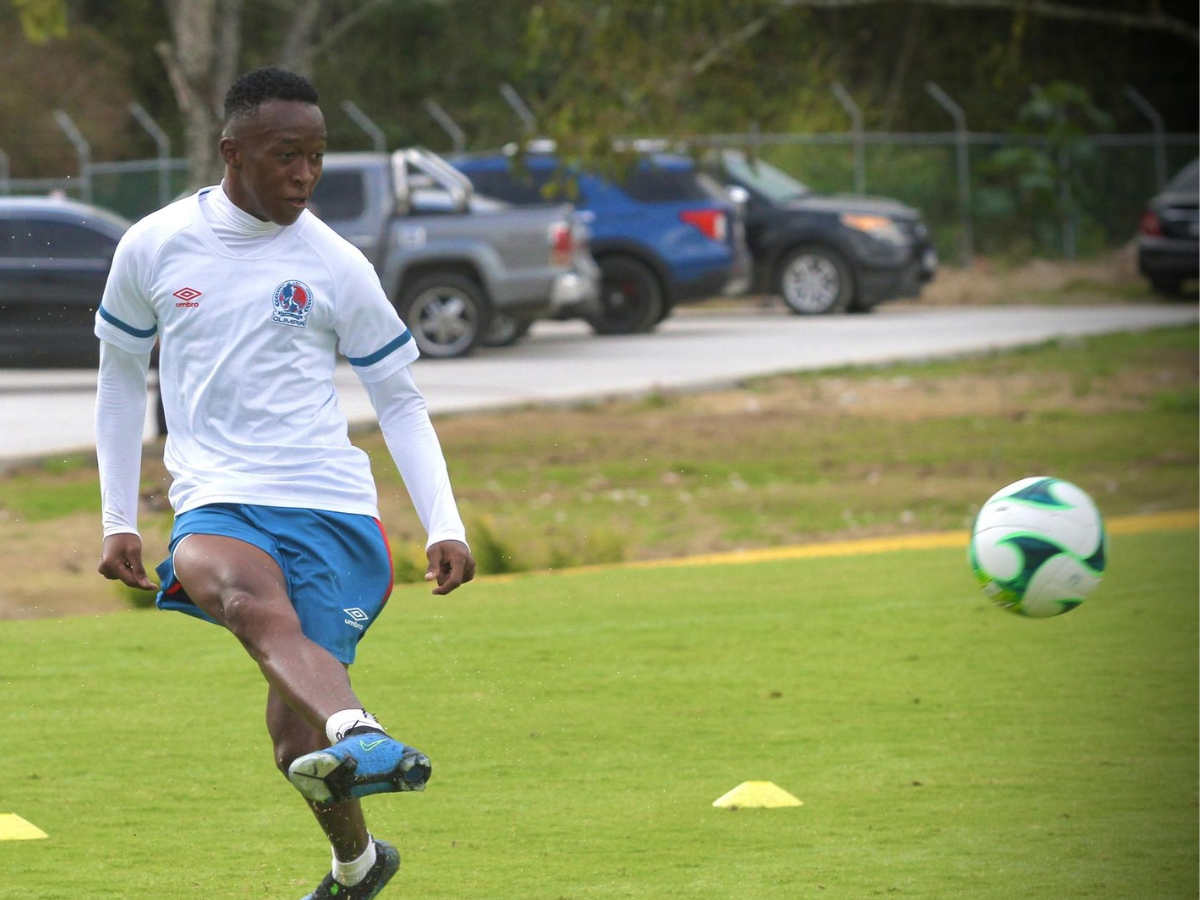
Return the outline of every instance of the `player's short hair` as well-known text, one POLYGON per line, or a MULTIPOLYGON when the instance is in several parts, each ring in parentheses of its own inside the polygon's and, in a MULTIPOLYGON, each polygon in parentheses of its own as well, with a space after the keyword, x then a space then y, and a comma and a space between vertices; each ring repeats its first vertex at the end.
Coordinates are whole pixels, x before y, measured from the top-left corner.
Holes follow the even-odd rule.
POLYGON ((256 69, 241 75, 232 85, 224 97, 224 130, 227 134, 232 121, 252 116, 263 103, 272 100, 296 101, 313 104, 318 104, 318 92, 306 78, 290 71, 271 66, 256 69))

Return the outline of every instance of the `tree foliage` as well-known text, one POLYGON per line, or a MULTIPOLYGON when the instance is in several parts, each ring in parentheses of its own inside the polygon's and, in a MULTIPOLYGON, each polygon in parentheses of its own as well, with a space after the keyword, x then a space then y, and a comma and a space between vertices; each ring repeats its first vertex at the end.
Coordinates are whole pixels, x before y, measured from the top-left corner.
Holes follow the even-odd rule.
POLYGON ((28 39, 35 43, 44 43, 52 39, 65 37, 68 31, 67 7, 65 0, 12 0, 19 17, 21 28, 28 39))
POLYGON ((1199 110, 1195 5, 1145 0, 801 0, 496 0, 176 0, 15 0, 0 4, 0 30, 8 22, 21 25, 20 65, 6 68, 0 82, 0 149, 9 154, 13 175, 61 174, 59 156, 30 149, 30 133, 55 138, 49 112, 63 107, 105 153, 145 155, 146 135, 130 117, 94 99, 115 94, 144 105, 192 160, 193 182, 214 177, 203 161, 215 162, 216 103, 236 72, 270 62, 310 74, 321 91, 333 147, 369 147, 369 139, 339 107, 352 100, 384 131, 389 146, 416 143, 447 150, 452 139, 427 112, 428 101, 437 101, 462 129, 470 148, 493 147, 528 135, 524 124, 499 93, 509 83, 534 111, 539 133, 556 137, 573 155, 594 155, 616 136, 668 136, 721 132, 847 131, 850 121, 830 88, 842 84, 872 130, 944 131, 952 127, 945 111, 930 99, 924 85, 935 81, 965 110, 972 131, 1010 131, 1039 85, 1076 84, 1124 130, 1147 130, 1146 117, 1129 102, 1124 89, 1134 85, 1164 117, 1168 130, 1194 131, 1199 110))
POLYGON ((593 131, 589 125, 599 115, 610 131, 722 130, 733 107, 733 128, 755 123, 764 130, 821 130, 804 125, 814 109, 798 115, 794 95, 797 87, 818 88, 826 94, 823 108, 837 109, 828 93, 832 81, 844 83, 870 126, 926 131, 945 128, 945 113, 924 94, 926 81, 942 82, 980 129, 1004 130, 1037 84, 1063 80, 1085 86, 1103 103, 1118 102, 1125 83, 1155 86, 1156 102, 1176 107, 1190 123, 1196 94, 1196 9, 1187 21, 1164 15, 1155 1, 1115 0, 1107 6, 1020 0, 754 0, 732 4, 711 0, 639 1, 542 0, 529 18, 530 84, 536 88, 548 129, 562 137, 593 131))

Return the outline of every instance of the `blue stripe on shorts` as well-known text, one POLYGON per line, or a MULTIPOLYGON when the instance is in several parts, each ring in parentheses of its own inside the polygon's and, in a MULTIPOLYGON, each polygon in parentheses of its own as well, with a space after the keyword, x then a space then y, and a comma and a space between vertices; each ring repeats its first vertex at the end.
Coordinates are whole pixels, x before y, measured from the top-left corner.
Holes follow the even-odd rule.
POLYGON ((390 549, 381 522, 369 516, 314 510, 223 503, 203 506, 180 514, 174 521, 168 558, 157 567, 161 587, 155 603, 162 609, 180 611, 212 623, 213 619, 191 601, 174 575, 173 554, 181 539, 192 534, 220 535, 248 542, 270 556, 280 568, 305 635, 347 665, 354 661, 357 645, 384 607, 392 589, 393 569, 390 549))

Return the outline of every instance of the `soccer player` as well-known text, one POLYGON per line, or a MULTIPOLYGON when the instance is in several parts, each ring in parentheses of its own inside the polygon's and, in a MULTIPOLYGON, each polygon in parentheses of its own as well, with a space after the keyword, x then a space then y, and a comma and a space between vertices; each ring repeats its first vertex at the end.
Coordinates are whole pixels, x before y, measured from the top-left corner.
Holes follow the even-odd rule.
POLYGON ((144 568, 137 519, 147 368, 155 341, 159 341, 161 391, 169 432, 163 455, 173 480, 169 495, 175 514, 168 559, 158 567, 157 604, 225 626, 240 641, 267 681, 267 722, 277 765, 304 797, 333 848, 333 870, 307 899, 368 900, 375 897, 400 866, 397 850, 368 833, 359 799, 372 793, 423 790, 431 769, 425 755, 388 735, 353 691, 347 670, 359 641, 382 610, 392 587, 391 554, 377 512, 376 490, 366 454, 351 444, 332 381, 339 352, 347 359, 369 393, 385 439, 428 535, 426 578, 440 596, 473 579, 474 567, 440 445, 409 368, 418 351, 366 258, 307 210, 327 144, 317 93, 307 80, 278 68, 264 68, 239 77, 226 94, 220 150, 225 166, 224 180, 135 223, 120 243, 95 321, 101 349, 96 418, 104 529, 100 574, 137 588, 155 590, 144 568))

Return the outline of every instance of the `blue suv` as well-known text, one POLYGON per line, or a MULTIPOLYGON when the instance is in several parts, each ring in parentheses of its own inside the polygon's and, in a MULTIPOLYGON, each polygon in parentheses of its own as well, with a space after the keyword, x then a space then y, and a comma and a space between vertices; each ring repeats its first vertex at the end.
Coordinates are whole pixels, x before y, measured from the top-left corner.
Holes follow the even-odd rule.
POLYGON ((697 170, 691 158, 665 153, 642 154, 619 182, 587 171, 564 170, 557 155, 526 151, 519 159, 513 151, 451 158, 450 162, 471 179, 477 192, 517 206, 569 201, 590 216, 591 249, 602 275, 600 308, 585 317, 597 334, 629 334, 649 331, 668 316, 677 303, 744 291, 748 287, 752 268, 739 209, 715 180, 697 170))

